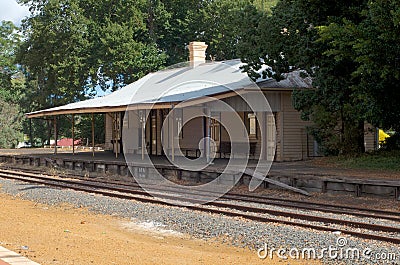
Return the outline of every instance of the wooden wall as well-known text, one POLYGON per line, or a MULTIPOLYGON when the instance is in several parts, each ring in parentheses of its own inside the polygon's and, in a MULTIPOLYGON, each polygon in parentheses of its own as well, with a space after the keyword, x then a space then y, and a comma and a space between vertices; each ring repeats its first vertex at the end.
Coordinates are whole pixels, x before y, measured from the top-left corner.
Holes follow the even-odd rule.
MULTIPOLYGON (((186 124, 183 126, 182 130, 182 134, 180 134, 179 139, 179 144, 181 148, 195 149, 199 148, 199 143, 203 136, 204 129, 203 128, 203 118, 199 117, 193 119, 187 120, 186 124)), ((184 115, 190 115, 185 112, 184 110, 184 115)))
MULTIPOLYGON (((306 159, 319 154, 315 153, 316 147, 312 136, 307 135, 306 127, 312 123, 301 120, 299 112, 293 108, 292 104, 291 91, 268 91, 264 93, 272 109, 275 118, 276 134, 275 161, 290 161, 306 159)), ((175 136, 174 141, 176 149, 178 142, 182 148, 190 148, 197 149, 200 140, 204 134, 204 125, 203 118, 199 117, 191 120, 183 127, 183 137, 175 136)), ((140 127, 138 117, 138 111, 131 111, 127 116, 123 124, 125 130, 129 131, 129 145, 126 151, 134 153, 138 152, 140 145, 139 140, 139 133, 140 127)), ((366 151, 376 150, 376 130, 371 125, 365 124, 365 143, 366 151)), ((111 141, 113 136, 112 129, 112 113, 105 115, 105 149, 112 150, 113 146, 111 141)), ((244 121, 244 111, 249 111, 248 107, 243 103, 239 96, 223 100, 231 106, 240 108, 238 114, 244 121)), ((165 140, 166 149, 171 152, 172 145, 170 137, 172 130, 173 123, 170 119, 167 123, 162 136, 165 140)), ((199 107, 185 108, 182 114, 182 123, 184 123, 189 119, 200 112, 199 107)), ((258 125, 257 138, 249 140, 252 142, 257 142, 255 158, 260 156, 262 146, 261 145, 260 128, 258 125)), ((220 115, 222 123, 229 124, 232 118, 228 112, 222 111, 220 115)), ((245 141, 246 131, 239 129, 233 132, 236 138, 245 141)), ((161 140, 161 133, 157 133, 157 154, 162 155, 161 140)), ((229 141, 228 133, 223 127, 221 130, 221 141, 229 141)), ((161 119, 163 115, 158 110, 157 115, 157 130, 161 127, 162 123, 161 119)), ((174 134, 176 135, 178 127, 174 123, 174 134)), ((266 123, 266 119, 264 116, 260 124, 266 123)), ((265 125, 264 130, 268 133, 268 126, 265 125)), ((146 136, 146 141, 149 141, 149 135, 146 136)), ((146 130, 146 135, 150 131, 146 130)), ((124 138, 128 136, 123 135, 124 138)))
POLYGON ((105 150, 112 150, 113 146, 111 141, 112 139, 112 119, 108 112, 107 114, 106 112, 105 117, 105 150))
POLYGON ((367 123, 364 124, 364 129, 365 133, 364 137, 365 151, 372 151, 376 150, 378 145, 377 140, 377 130, 371 124, 367 123))
POLYGON ((281 110, 277 116, 278 138, 277 136, 279 147, 276 149, 280 151, 277 155, 277 161, 283 161, 302 160, 308 158, 308 152, 312 146, 312 141, 307 141, 307 137, 306 126, 311 124, 309 122, 301 120, 300 114, 292 105, 291 91, 281 92, 281 110))
POLYGON ((123 128, 122 139, 124 143, 124 151, 127 153, 136 153, 138 152, 139 144, 139 133, 140 127, 138 113, 137 111, 129 111, 125 113, 123 124, 123 128))

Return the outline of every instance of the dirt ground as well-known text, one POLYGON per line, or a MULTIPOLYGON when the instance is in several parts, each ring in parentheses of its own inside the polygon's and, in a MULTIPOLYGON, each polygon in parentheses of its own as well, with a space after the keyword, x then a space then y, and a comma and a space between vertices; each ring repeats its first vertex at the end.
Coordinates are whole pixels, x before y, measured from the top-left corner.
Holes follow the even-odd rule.
POLYGON ((50 206, 24 200, 0 193, 0 245, 16 252, 44 265, 49 264, 108 264, 214 264, 310 264, 309 261, 296 261, 262 260, 258 258, 256 252, 246 249, 233 247, 213 241, 206 241, 191 238, 187 235, 140 225, 129 220, 112 216, 101 215, 92 213, 85 209, 75 209, 68 205, 50 206))

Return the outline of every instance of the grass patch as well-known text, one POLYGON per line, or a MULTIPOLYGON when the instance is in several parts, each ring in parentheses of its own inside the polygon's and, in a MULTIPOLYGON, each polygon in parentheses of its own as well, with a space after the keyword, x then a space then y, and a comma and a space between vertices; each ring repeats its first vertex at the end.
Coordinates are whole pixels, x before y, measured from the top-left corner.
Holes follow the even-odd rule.
POLYGON ((367 153, 356 156, 346 156, 332 157, 330 158, 331 162, 338 166, 346 168, 363 169, 387 170, 390 171, 400 171, 400 151, 375 151, 377 152, 367 153))

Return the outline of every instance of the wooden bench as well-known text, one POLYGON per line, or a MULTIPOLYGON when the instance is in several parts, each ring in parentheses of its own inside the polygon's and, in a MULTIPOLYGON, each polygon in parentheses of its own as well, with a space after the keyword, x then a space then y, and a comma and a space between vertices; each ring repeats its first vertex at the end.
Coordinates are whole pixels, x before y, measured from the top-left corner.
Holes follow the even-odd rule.
MULTIPOLYGON (((218 149, 216 153, 219 153, 221 159, 222 154, 224 155, 224 159, 228 153, 231 157, 234 157, 235 154, 231 153, 231 142, 223 141, 221 141, 218 149)), ((242 153, 244 154, 255 157, 256 144, 258 143, 254 142, 249 142, 248 144, 249 148, 248 153, 242 153)), ((247 147, 247 143, 245 142, 238 142, 234 145, 239 149, 244 149, 247 147)))
POLYGON ((197 158, 199 157, 201 153, 199 148, 180 148, 182 152, 183 153, 184 153, 186 157, 190 157, 189 154, 189 152, 195 153, 195 157, 197 158))
MULTIPOLYGON (((175 148, 175 155, 178 155, 178 151, 176 150, 180 149, 180 150, 184 156, 189 157, 194 157, 189 155, 191 154, 189 153, 195 153, 195 157, 197 158, 200 157, 201 153, 200 149, 198 148, 184 147, 178 148, 179 147, 175 148)), ((172 153, 172 148, 166 148, 168 155, 171 155, 172 153)))

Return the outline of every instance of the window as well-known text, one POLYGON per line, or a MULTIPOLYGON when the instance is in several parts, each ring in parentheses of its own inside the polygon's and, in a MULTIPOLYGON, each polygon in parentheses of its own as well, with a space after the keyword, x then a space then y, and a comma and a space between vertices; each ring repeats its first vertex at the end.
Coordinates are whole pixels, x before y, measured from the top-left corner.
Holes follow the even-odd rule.
POLYGON ((211 138, 215 141, 220 141, 220 124, 218 120, 214 118, 211 118, 211 138))
POLYGON ((176 134, 177 132, 179 139, 182 139, 183 137, 182 119, 181 117, 177 117, 176 120, 177 130, 176 134))
POLYGON ((257 122, 256 115, 253 113, 247 113, 247 115, 245 115, 245 119, 247 119, 245 122, 247 130, 250 139, 251 138, 257 138, 257 122))

